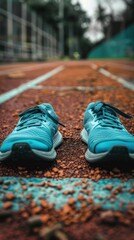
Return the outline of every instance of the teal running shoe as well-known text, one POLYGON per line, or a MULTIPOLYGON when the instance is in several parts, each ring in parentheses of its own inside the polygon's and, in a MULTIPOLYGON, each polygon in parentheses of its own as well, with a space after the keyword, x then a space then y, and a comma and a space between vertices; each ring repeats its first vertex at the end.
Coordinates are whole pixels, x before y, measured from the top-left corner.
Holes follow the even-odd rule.
POLYGON ((117 115, 118 114, 123 115, 121 116, 128 118, 132 117, 109 104, 99 101, 89 104, 85 112, 84 117, 84 127, 81 133, 81 138, 88 146, 85 156, 86 160, 92 163, 102 161, 100 162, 107 161, 120 160, 124 159, 128 160, 134 160, 134 136, 129 133, 122 124, 120 120, 117 115))
POLYGON ((17 125, 11 134, 5 139, 0 148, 0 160, 11 159, 25 160, 34 159, 39 159, 51 161, 56 159, 56 153, 55 148, 61 144, 62 140, 62 134, 58 130, 58 124, 65 126, 60 123, 58 118, 52 106, 48 103, 44 103, 28 109, 21 113, 20 114, 20 119, 17 125))

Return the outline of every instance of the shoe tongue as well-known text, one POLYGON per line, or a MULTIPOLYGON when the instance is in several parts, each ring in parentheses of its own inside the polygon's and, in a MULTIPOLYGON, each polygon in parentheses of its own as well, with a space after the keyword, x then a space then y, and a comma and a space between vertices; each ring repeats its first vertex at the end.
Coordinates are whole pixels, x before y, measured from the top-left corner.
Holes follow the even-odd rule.
POLYGON ((95 112, 99 112, 102 108, 104 104, 101 102, 97 102, 94 106, 94 110, 95 112))
POLYGON ((42 112, 48 115, 50 114, 51 115, 52 114, 52 110, 49 104, 41 104, 37 106, 39 107, 39 108, 41 112, 42 112))

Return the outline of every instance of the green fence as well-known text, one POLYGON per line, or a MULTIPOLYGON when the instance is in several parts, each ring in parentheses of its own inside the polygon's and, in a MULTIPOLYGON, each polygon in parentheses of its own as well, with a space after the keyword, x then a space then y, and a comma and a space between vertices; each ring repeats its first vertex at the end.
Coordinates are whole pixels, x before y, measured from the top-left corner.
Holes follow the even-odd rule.
POLYGON ((117 58, 128 57, 133 58, 134 56, 134 24, 132 25, 118 34, 113 38, 102 43, 91 51, 88 55, 88 58, 117 58))

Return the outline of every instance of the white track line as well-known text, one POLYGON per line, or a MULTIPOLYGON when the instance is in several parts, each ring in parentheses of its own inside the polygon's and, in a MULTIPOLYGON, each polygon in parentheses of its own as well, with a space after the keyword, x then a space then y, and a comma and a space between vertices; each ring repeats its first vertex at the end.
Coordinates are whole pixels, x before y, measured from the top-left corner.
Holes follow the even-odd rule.
POLYGON ((94 64, 92 64, 90 65, 92 69, 97 70, 97 68, 99 72, 104 75, 111 78, 111 79, 116 81, 120 83, 125 87, 133 91, 134 91, 134 84, 129 82, 122 78, 117 76, 102 68, 98 68, 98 66, 94 64))
POLYGON ((98 66, 96 64, 92 63, 90 65, 92 69, 97 70, 98 68, 98 66))
POLYGON ((45 81, 61 71, 64 70, 64 66, 60 66, 47 73, 36 78, 32 80, 27 83, 23 84, 18 87, 11 90, 5 93, 0 96, 0 104, 1 104, 9 100, 19 94, 31 88, 39 83, 43 82, 44 81, 45 81))

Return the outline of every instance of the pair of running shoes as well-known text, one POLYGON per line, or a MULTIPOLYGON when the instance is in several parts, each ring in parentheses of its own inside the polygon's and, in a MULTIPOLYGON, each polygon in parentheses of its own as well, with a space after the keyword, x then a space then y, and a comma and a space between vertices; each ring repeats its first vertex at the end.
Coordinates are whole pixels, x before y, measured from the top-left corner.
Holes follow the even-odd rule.
MULTIPOLYGON (((58 129, 58 126, 63 124, 59 122, 58 116, 56 114, 52 106, 48 103, 44 103, 33 107, 32 107, 20 113, 20 119, 17 125, 11 134, 5 139, 0 148, 0 160, 13 159, 22 159, 26 161, 32 158, 36 160, 51 161, 55 160, 56 156, 56 148, 62 143, 63 139, 62 135, 58 129)), ((89 104, 84 114, 84 127, 80 134, 81 138, 87 145, 87 150, 85 154, 86 160, 90 162, 90 163, 108 161, 117 159, 119 162, 123 159, 128 160, 134 160, 134 136, 128 132, 121 122, 117 114, 121 115, 127 118, 131 118, 131 116, 123 112, 109 104, 101 101, 97 101, 89 104)))

